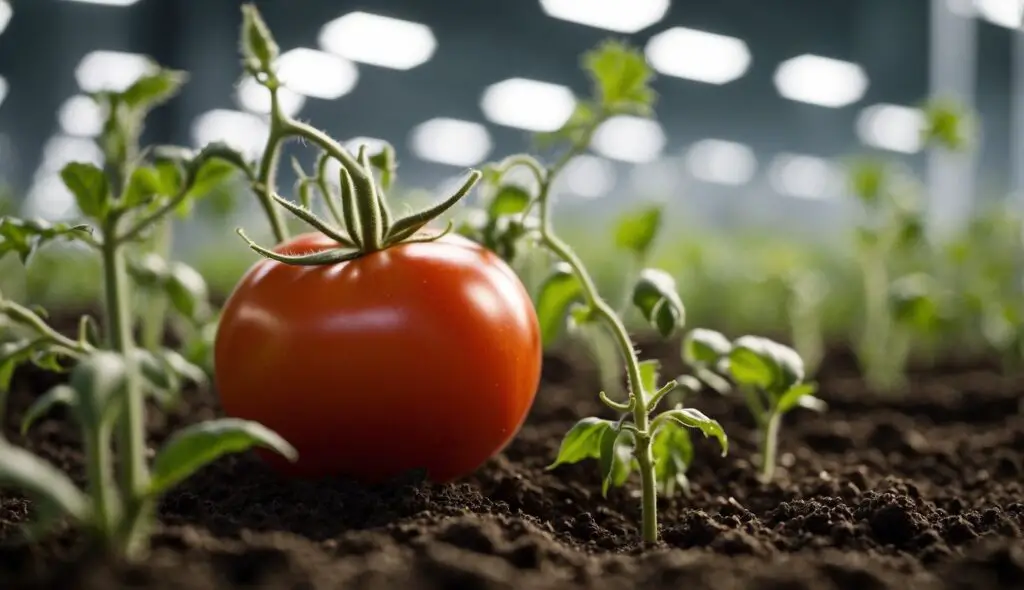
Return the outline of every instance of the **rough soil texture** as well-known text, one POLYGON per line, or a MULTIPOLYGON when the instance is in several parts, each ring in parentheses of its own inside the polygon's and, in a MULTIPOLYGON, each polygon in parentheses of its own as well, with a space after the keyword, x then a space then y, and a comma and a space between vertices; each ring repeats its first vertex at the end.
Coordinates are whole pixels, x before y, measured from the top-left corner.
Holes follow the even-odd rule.
MULTIPOLYGON (((543 384, 528 422, 510 447, 465 482, 435 486, 416 474, 370 489, 342 479, 318 482, 282 481, 250 454, 218 460, 164 499, 152 557, 143 566, 121 566, 83 556, 72 532, 34 546, 17 545, 19 527, 33 507, 10 490, 0 494, 0 588, 104 589, 126 587, 154 589, 219 588, 464 590, 605 588, 814 590, 957 589, 995 590, 1024 588, 1024 382, 963 366, 913 376, 912 392, 901 400, 873 401, 842 361, 827 365, 821 394, 832 406, 827 417, 796 410, 784 422, 778 483, 761 485, 753 470, 754 434, 742 403, 710 393, 693 399, 692 405, 719 419, 729 432, 733 450, 723 459, 709 441, 697 440, 697 461, 691 470, 694 495, 661 501, 662 545, 642 550, 635 543, 639 515, 635 481, 602 500, 596 467, 592 462, 546 471, 562 435, 579 417, 603 412, 596 399, 597 378, 589 363, 576 354, 559 354, 546 359, 543 384)), ((7 435, 81 477, 81 458, 77 433, 59 411, 37 425, 27 440, 16 433, 22 411, 53 377, 21 372, 4 429, 7 435)), ((194 392, 173 415, 150 412, 153 442, 185 423, 218 415, 214 394, 194 392)), ((667 375, 682 370, 676 348, 651 346, 645 353, 663 358, 667 375)))

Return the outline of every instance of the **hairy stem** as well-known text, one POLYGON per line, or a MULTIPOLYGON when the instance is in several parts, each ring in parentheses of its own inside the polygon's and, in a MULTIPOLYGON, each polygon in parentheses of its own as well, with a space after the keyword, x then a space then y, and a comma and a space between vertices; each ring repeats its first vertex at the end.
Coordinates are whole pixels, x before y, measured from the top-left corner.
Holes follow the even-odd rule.
POLYGON ((569 161, 589 145, 591 136, 596 128, 596 123, 583 138, 564 153, 560 159, 547 170, 541 183, 539 195, 541 238, 549 250, 570 266, 582 286, 585 299, 595 316, 603 321, 613 337, 626 366, 630 395, 634 398, 633 419, 636 430, 634 455, 637 461, 641 479, 642 536, 645 542, 654 543, 658 541, 657 492, 647 402, 644 398, 638 357, 625 325, 610 304, 601 298, 593 279, 576 253, 555 234, 551 218, 550 190, 553 180, 569 161))
POLYGON ((287 117, 281 109, 277 83, 268 86, 271 96, 270 130, 260 163, 254 189, 267 216, 274 236, 278 243, 282 243, 290 237, 289 231, 283 219, 272 198, 276 191, 276 177, 278 164, 283 143, 290 135, 287 117))

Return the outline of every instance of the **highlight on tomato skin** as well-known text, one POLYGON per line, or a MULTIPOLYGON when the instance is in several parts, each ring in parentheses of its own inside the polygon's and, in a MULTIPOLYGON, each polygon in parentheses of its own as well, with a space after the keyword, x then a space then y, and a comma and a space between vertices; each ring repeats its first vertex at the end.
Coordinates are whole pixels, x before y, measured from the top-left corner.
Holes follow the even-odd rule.
MULTIPOLYGON (((461 236, 445 236, 435 241, 404 243, 344 263, 302 268, 266 259, 257 262, 240 281, 224 307, 215 343, 215 383, 227 415, 256 420, 277 432, 299 450, 299 460, 292 464, 261 453, 270 466, 287 475, 302 477, 348 476, 371 484, 413 469, 425 469, 430 480, 445 482, 471 473, 510 442, 524 421, 539 385, 542 349, 538 320, 529 294, 511 268, 493 253, 461 236)), ((335 246, 324 234, 310 233, 294 237, 274 250, 286 254, 309 253, 335 246)))

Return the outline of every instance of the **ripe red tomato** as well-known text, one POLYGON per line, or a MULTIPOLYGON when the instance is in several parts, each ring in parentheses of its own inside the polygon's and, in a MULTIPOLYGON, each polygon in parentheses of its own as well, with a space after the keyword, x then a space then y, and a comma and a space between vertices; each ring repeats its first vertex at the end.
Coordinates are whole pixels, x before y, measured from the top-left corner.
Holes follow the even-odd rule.
MULTIPOLYGON (((298 267, 264 259, 255 264, 241 280, 223 308, 215 343, 215 379, 223 409, 230 416, 258 421, 284 437, 300 451, 296 464, 266 452, 260 456, 285 474, 306 477, 345 475, 373 483, 411 469, 424 468, 432 480, 444 482, 470 473, 505 446, 523 424, 539 383, 542 350, 537 316, 527 292, 514 272, 495 254, 460 236, 447 236, 435 242, 402 244, 343 263, 327 266, 298 267)), ((302 234, 275 249, 281 254, 305 254, 336 246, 326 235, 302 234)))

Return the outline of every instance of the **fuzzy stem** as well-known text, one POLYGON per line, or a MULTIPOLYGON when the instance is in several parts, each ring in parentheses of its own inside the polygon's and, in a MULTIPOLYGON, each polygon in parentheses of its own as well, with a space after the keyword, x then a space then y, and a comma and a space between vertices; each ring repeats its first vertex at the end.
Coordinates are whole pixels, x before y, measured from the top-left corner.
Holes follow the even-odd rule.
POLYGON ((290 134, 286 116, 281 109, 276 80, 268 85, 271 97, 270 129, 263 152, 255 184, 255 191, 268 218, 274 236, 278 243, 283 243, 291 236, 280 212, 271 198, 276 192, 276 175, 282 144, 288 138, 290 134))
POLYGON ((638 357, 627 330, 615 311, 600 295, 594 281, 576 253, 555 234, 551 218, 550 190, 553 180, 569 161, 589 145, 591 136, 598 126, 594 125, 584 136, 562 155, 560 159, 547 170, 541 183, 539 195, 541 239, 548 249, 571 267, 581 284, 585 299, 596 317, 604 321, 615 341, 624 360, 629 383, 630 396, 634 399, 633 418, 636 430, 634 455, 637 460, 641 481, 642 538, 647 543, 658 542, 657 493, 647 401, 641 393, 643 389, 638 357))

